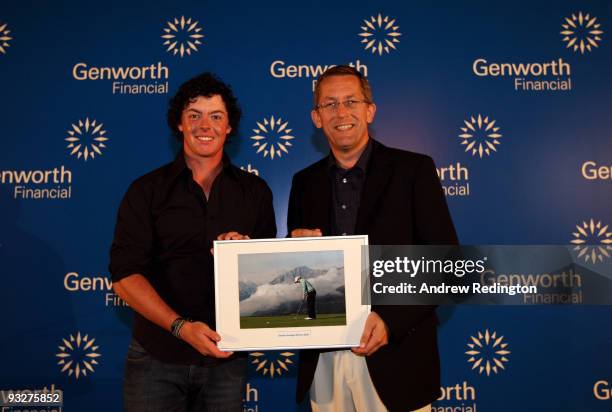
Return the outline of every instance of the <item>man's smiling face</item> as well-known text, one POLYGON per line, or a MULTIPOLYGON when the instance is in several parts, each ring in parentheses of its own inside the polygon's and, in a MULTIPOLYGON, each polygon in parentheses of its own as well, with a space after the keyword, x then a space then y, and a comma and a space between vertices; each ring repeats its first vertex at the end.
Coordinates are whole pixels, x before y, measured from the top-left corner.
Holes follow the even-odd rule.
POLYGON ((338 75, 325 78, 320 85, 318 107, 312 111, 311 116, 316 127, 323 130, 333 151, 348 152, 366 146, 368 138, 368 126, 374 119, 376 107, 373 103, 367 102, 362 90, 359 79, 355 76, 349 75, 338 75), (340 103, 335 110, 322 107, 330 103, 340 103), (343 103, 351 100, 357 103, 348 109, 343 103))
POLYGON ((191 157, 208 158, 214 158, 222 155, 223 147, 227 136, 231 130, 229 123, 227 110, 223 100, 220 95, 214 95, 209 97, 200 96, 190 101, 183 111, 178 129, 183 133, 183 147, 186 155, 191 157))

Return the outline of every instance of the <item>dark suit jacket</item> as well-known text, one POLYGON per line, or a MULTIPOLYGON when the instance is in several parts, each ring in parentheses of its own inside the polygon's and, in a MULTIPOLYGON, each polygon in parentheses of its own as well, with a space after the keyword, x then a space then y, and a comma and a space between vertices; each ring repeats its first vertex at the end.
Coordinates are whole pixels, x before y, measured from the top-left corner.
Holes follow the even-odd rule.
MULTIPOLYGON (((384 146, 374 140, 357 217, 355 234, 367 234, 371 245, 437 244, 442 245, 457 244, 457 237, 436 172, 433 160, 427 156, 384 146)), ((432 402, 440 395, 440 371, 436 329, 438 321, 433 306, 373 306, 372 310, 380 315, 390 330, 390 343, 367 358, 368 369, 375 387, 382 401, 390 411, 406 411, 416 409, 432 402)), ((321 229, 323 236, 331 235, 331 184, 327 166, 327 157, 296 174, 293 179, 288 210, 288 232, 298 228, 321 229)), ((296 399, 301 403, 310 387, 318 360, 319 351, 309 350, 300 353, 296 399)))

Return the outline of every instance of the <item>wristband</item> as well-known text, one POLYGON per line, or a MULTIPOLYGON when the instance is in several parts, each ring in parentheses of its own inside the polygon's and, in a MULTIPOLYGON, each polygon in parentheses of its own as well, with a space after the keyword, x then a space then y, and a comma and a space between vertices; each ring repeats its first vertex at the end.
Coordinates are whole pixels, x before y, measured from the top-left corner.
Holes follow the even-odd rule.
POLYGON ((181 339, 180 334, 180 332, 186 321, 187 322, 193 322, 193 320, 189 318, 185 318, 179 317, 172 322, 170 329, 172 335, 179 339, 181 339))

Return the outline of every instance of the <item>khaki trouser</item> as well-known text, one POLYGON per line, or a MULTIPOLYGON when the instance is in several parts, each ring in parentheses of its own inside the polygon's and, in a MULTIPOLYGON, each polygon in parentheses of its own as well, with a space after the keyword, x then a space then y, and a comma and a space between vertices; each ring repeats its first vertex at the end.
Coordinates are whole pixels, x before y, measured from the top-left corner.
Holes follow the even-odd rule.
MULTIPOLYGON (((380 399, 371 380, 365 357, 355 355, 349 350, 326 352, 320 354, 312 385, 310 391, 311 405, 313 412, 387 412, 386 408, 380 399)), ((413 412, 431 412, 431 405, 428 405, 413 412)))

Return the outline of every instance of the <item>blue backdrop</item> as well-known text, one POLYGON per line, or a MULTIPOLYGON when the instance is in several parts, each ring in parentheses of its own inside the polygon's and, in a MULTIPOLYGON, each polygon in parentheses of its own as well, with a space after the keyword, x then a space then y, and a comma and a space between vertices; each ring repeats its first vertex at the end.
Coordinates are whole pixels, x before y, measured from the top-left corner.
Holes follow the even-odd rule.
MULTIPOLYGON (((0 173, 0 236, 2 333, 0 337, 0 389, 61 388, 65 394, 65 410, 118 410, 121 406, 121 383, 132 313, 113 294, 107 267, 117 207, 131 180, 171 160, 178 147, 164 122, 168 99, 182 82, 203 71, 213 71, 233 86, 244 110, 240 133, 227 147, 234 163, 262 176, 273 190, 279 235, 283 237, 291 175, 327 154, 326 140, 310 121, 313 81, 326 66, 351 62, 370 78, 378 110, 371 134, 387 145, 429 154, 435 161, 462 244, 567 244, 582 241, 608 249, 612 233, 611 191, 612 145, 612 90, 610 40, 612 5, 607 1, 507 2, 501 5, 486 1, 403 2, 195 2, 65 2, 23 1, 4 3, 0 9, 0 173)), ((488 307, 441 308, 440 347, 442 359, 443 396, 434 406, 445 411, 581 410, 606 411, 611 409, 612 357, 611 308, 606 306, 488 307)), ((292 411, 297 354, 293 352, 251 353, 245 411, 292 411)))

